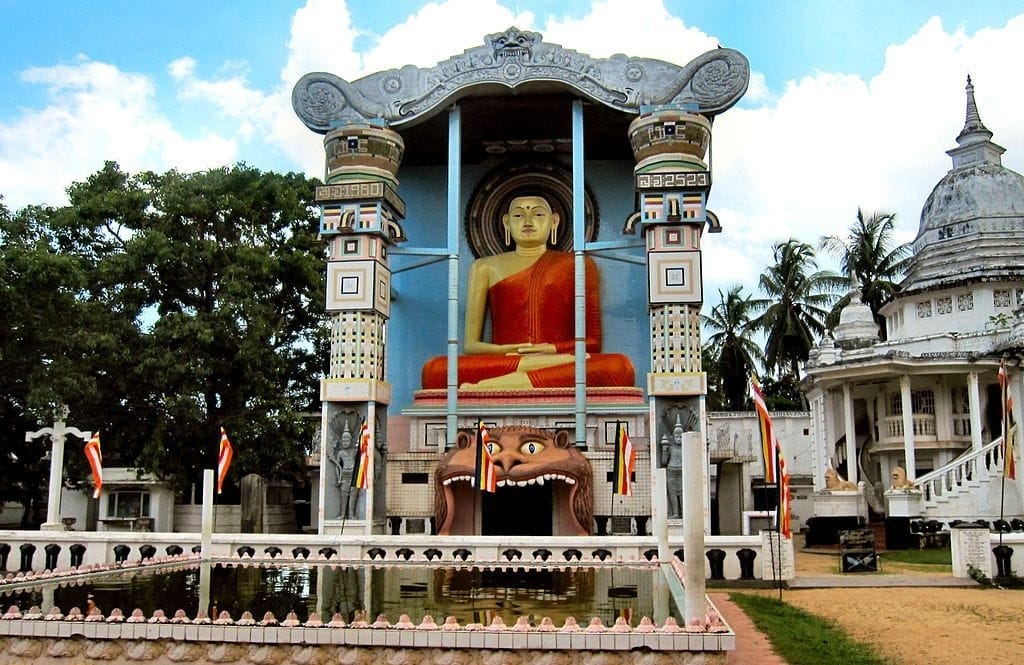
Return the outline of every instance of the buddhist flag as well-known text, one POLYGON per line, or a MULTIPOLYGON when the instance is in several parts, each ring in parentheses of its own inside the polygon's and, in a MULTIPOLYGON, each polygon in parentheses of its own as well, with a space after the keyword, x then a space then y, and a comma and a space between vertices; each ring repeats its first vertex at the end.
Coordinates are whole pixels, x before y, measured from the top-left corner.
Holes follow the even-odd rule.
POLYGON ((99 498, 103 483, 102 472, 102 458, 99 433, 96 431, 85 445, 84 450, 85 455, 91 468, 94 479, 94 498, 99 498))
POLYGON ((476 444, 476 455, 474 485, 481 490, 493 493, 497 492, 497 481, 495 465, 490 450, 489 432, 483 422, 479 420, 476 444))
POLYGON ((372 450, 371 443, 371 434, 367 423, 364 421, 361 426, 359 445, 359 454, 356 468, 352 478, 352 486, 361 489, 367 489, 369 482, 369 476, 372 450))
POLYGON ((776 473, 777 465, 777 456, 776 439, 773 429, 771 418, 766 405, 761 388, 756 376, 751 375, 751 395, 756 412, 761 442, 764 465, 764 478, 766 483, 777 483, 776 473))
POLYGON ((637 456, 636 451, 632 445, 627 433, 621 422, 617 422, 613 479, 613 494, 632 496, 632 478, 635 468, 637 456))
POLYGON ((233 448, 223 427, 220 428, 221 435, 220 439, 217 470, 217 493, 221 494, 224 481, 233 457, 233 448))
POLYGON ((779 495, 777 517, 780 533, 787 538, 791 538, 791 500, 790 479, 787 471, 780 441, 774 432, 772 421, 760 385, 755 375, 751 375, 751 395, 757 416, 765 468, 765 483, 770 484, 778 483, 779 495))
POLYGON ((1013 405, 1009 377, 1005 364, 1005 360, 1001 360, 998 374, 998 378, 1001 391, 1002 417, 1002 427, 1004 466, 1003 472, 1005 478, 1012 479, 1016 478, 1012 424, 1012 409, 1013 405))

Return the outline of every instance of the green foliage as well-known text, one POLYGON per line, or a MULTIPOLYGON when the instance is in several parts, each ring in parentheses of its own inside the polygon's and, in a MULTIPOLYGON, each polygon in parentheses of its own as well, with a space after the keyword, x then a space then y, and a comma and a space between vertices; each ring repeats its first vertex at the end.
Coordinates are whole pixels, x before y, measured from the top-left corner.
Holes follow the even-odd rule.
MULTIPOLYGON (((70 205, 60 208, 28 208, 13 216, 2 209, 3 265, 0 287, 0 315, 13 323, 0 336, 0 420, 5 442, 24 438, 24 431, 48 424, 58 403, 70 407, 69 424, 101 432, 105 464, 129 466, 173 476, 180 485, 200 480, 202 469, 214 467, 220 426, 226 428, 236 447, 231 477, 254 472, 270 477, 294 474, 301 466, 312 429, 299 413, 318 408, 319 367, 327 349, 326 317, 322 309, 324 247, 318 240, 318 221, 312 205, 315 182, 299 174, 264 173, 244 165, 191 174, 125 174, 112 162, 68 190, 70 205)), ((82 458, 69 447, 67 476, 81 480, 89 476, 82 458)))
POLYGON ((761 349, 752 339, 756 329, 752 321, 754 303, 752 296, 744 295, 742 285, 734 285, 724 296, 719 289, 720 302, 711 309, 711 313, 702 317, 705 328, 711 333, 707 340, 706 347, 710 356, 714 361, 720 383, 716 385, 720 391, 723 406, 729 410, 742 410, 749 407, 749 375, 764 358, 761 349))
MULTIPOLYGON (((898 283, 906 271, 912 246, 908 243, 893 246, 893 233, 896 216, 892 213, 875 212, 866 216, 863 210, 858 209, 855 222, 850 226, 845 240, 837 235, 824 236, 818 245, 839 258, 842 274, 861 291, 861 300, 869 306, 880 329, 882 339, 886 338, 885 318, 879 313, 882 306, 891 299, 898 290, 898 283)), ((840 312, 851 301, 848 294, 835 303, 828 317, 828 327, 833 328, 838 324, 840 312)))
POLYGON ((806 362, 818 336, 824 332, 827 309, 836 299, 835 291, 844 285, 842 278, 833 272, 817 270, 817 261, 812 246, 794 239, 774 245, 774 261, 759 278, 759 287, 768 298, 751 303, 755 310, 762 312, 753 324, 764 331, 767 339, 765 350, 765 365, 768 370, 782 374, 788 371, 793 377, 798 377, 802 363, 806 362))
POLYGON ((729 598, 742 608, 759 630, 765 634, 778 654, 788 665, 885 665, 890 662, 882 657, 870 646, 854 641, 837 625, 774 598, 754 595, 733 593, 729 598))

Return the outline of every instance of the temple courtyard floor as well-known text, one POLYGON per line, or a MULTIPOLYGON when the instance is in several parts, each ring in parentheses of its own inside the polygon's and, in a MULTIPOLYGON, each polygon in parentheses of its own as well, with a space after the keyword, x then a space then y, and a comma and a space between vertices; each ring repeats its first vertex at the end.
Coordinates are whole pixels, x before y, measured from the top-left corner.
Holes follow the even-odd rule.
MULTIPOLYGON (((797 579, 782 594, 783 601, 839 624, 852 639, 874 646, 880 655, 896 665, 933 665, 937 663, 984 663, 988 665, 1017 665, 1024 662, 1024 591, 984 588, 969 580, 956 580, 949 572, 937 573, 925 566, 887 562, 884 551, 880 553, 880 573, 840 573, 838 552, 804 550, 802 536, 795 542, 797 579)), ((726 600, 732 591, 778 597, 778 591, 773 589, 709 589, 711 597, 737 633, 737 649, 730 655, 729 662, 746 665, 786 665, 784 661, 774 654, 766 637, 757 631, 738 607, 726 600)))

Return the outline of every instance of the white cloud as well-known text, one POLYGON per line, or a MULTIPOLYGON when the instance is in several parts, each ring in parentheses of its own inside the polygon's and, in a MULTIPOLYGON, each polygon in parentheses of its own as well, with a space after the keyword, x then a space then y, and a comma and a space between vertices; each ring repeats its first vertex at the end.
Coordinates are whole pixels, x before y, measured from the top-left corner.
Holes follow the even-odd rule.
POLYGON ((238 148, 233 141, 217 135, 195 138, 184 137, 154 106, 155 87, 148 77, 123 71, 114 66, 80 56, 74 64, 31 68, 21 74, 25 82, 46 87, 47 105, 39 109, 27 109, 11 122, 0 124, 0 179, 8 208, 15 209, 30 204, 60 204, 66 201, 64 188, 98 170, 106 160, 115 160, 127 171, 179 169, 195 170, 232 162, 238 148))
MULTIPOLYGON (((1016 119, 1024 99, 1016 66, 1024 57, 1024 15, 1009 22, 1005 28, 984 30, 969 36, 960 28, 947 32, 938 19, 932 19, 904 43, 888 47, 882 71, 872 78, 821 72, 790 83, 769 104, 733 109, 716 120, 714 136, 715 185, 709 205, 719 212, 725 231, 720 235, 706 238, 707 261, 717 260, 710 248, 722 244, 719 256, 731 262, 738 256, 750 257, 758 267, 752 279, 742 281, 753 290, 757 275, 770 258, 770 243, 793 236, 815 245, 822 235, 844 233, 859 208, 897 212, 899 240, 910 241, 916 235, 921 208, 935 184, 952 166, 945 151, 953 146, 964 121, 966 74, 972 72, 981 116, 997 142, 1008 148, 1003 165, 1018 171, 1024 170, 1024 128, 1016 119)), ((714 265, 704 269, 715 280, 723 277, 714 265)), ((827 256, 818 255, 823 264, 833 264, 827 256)))

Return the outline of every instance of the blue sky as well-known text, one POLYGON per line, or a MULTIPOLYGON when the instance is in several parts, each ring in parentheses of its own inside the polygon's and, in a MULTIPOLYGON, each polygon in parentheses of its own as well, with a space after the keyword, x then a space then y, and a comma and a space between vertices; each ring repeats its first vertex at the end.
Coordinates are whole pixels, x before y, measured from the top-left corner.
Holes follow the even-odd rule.
POLYGON ((0 191, 9 207, 64 203, 64 188, 113 158, 128 170, 194 170, 243 161, 265 170, 300 170, 319 176, 324 158, 318 138, 299 124, 288 98, 295 79, 311 70, 327 70, 349 79, 406 63, 429 66, 512 24, 544 33, 545 39, 601 58, 619 52, 683 63, 718 44, 741 50, 749 58, 754 75, 749 93, 739 106, 715 121, 716 183, 711 202, 727 230, 705 254, 705 275, 713 289, 733 281, 752 284, 763 266, 771 243, 792 235, 814 243, 822 233, 843 232, 859 207, 897 211, 901 238, 912 240, 924 198, 950 165, 946 152, 962 125, 965 74, 972 73, 983 120, 1007 151, 1003 164, 1024 172, 1024 125, 1019 119, 1024 97, 1017 68, 1024 59, 1024 2, 823 1, 633 0, 449 0, 427 3, 410 0, 208 1, 144 1, 0 0, 0 24, 6 28, 0 56, 0 191), (794 178, 783 184, 772 179, 782 168, 794 178))

